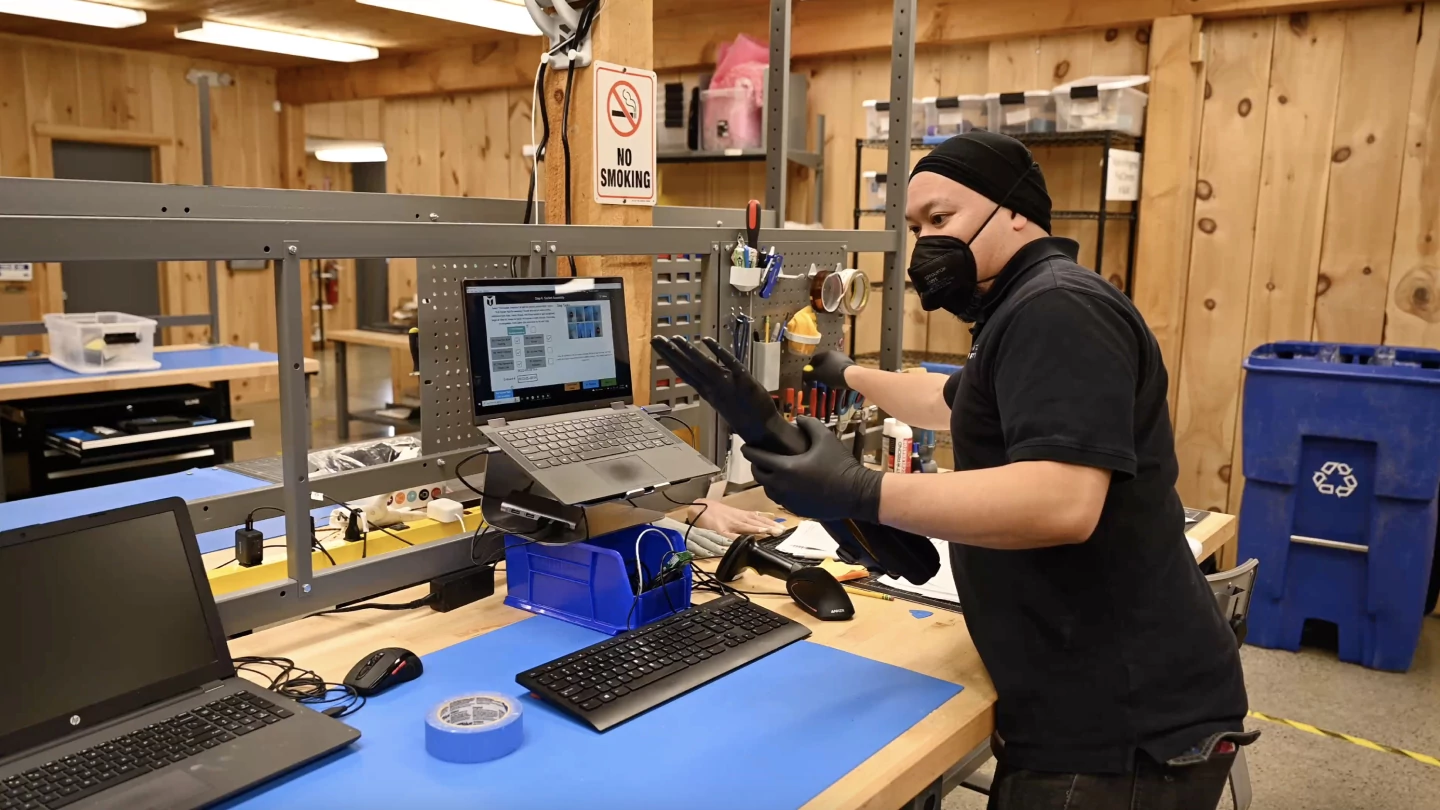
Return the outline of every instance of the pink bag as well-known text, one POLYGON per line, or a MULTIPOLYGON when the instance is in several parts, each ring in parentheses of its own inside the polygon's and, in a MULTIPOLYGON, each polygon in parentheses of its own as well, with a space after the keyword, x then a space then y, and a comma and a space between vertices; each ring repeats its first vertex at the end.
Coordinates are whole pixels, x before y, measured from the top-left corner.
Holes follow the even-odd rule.
POLYGON ((708 90, 703 93, 703 149, 755 148, 761 145, 761 112, 764 101, 765 76, 768 70, 769 51, 766 45, 744 34, 739 34, 734 43, 722 44, 717 48, 717 67, 708 90))

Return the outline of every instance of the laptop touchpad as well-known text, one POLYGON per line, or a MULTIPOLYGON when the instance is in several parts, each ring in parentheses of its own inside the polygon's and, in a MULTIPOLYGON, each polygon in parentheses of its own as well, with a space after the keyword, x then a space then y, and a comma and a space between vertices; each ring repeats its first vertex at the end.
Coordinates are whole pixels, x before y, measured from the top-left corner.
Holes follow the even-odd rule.
POLYGON ((635 457, 625 457, 595 462, 588 465, 590 469, 614 485, 625 490, 666 483, 666 478, 645 462, 635 457))
POLYGON ((187 804, 187 800, 205 793, 211 789, 207 784, 184 771, 171 771, 152 779, 143 781, 132 787, 104 792, 93 800, 88 806, 96 808, 135 810, 157 810, 187 804))

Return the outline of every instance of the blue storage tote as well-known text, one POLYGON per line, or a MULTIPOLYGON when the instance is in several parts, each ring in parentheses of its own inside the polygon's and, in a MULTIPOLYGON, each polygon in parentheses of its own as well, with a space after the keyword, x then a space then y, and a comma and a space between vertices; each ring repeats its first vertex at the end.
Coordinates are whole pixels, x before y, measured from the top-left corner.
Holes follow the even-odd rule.
POLYGON ((1419 637, 1436 534, 1437 493, 1440 489, 1440 352, 1416 349, 1291 342, 1262 345, 1248 357, 1243 413, 1243 469, 1246 480, 1239 520, 1240 558, 1256 557, 1261 562, 1250 610, 1248 643, 1296 651, 1305 619, 1322 619, 1338 625, 1340 659, 1378 669, 1404 671, 1411 665, 1419 637))
POLYGON ((649 583, 673 554, 686 550, 683 536, 678 532, 642 524, 583 542, 560 546, 535 544, 510 534, 505 537, 506 551, 507 605, 564 620, 597 631, 614 635, 666 617, 691 607, 692 574, 688 565, 684 567, 681 577, 660 588, 635 595, 637 541, 643 581, 649 583))

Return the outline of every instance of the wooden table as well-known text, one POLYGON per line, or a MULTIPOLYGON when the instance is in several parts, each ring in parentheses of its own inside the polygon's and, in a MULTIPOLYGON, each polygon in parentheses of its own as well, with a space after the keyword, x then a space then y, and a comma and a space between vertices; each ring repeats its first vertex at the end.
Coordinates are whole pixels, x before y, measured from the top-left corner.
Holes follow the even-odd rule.
MULTIPOLYGON (((812 810, 901 807, 932 786, 960 762, 982 763, 994 725, 995 691, 960 615, 940 610, 921 620, 911 616, 912 602, 855 599, 856 617, 850 622, 820 622, 799 610, 787 596, 754 596, 755 602, 811 628, 811 641, 965 686, 962 691, 805 805, 812 810)), ((423 610, 400 612, 361 612, 311 617, 231 641, 232 655, 286 656, 330 681, 340 681, 358 659, 380 647, 402 646, 422 656, 531 617, 530 613, 503 605, 504 582, 496 582, 496 596, 446 614, 423 610)), ((1235 539, 1236 530, 1233 516, 1212 513, 1188 533, 1202 544, 1201 560, 1235 539)), ((725 499, 737 507, 780 513, 758 488, 725 499)), ((782 583, 748 571, 737 586, 748 591, 783 591, 782 583)), ((375 601, 409 602, 424 596, 427 586, 418 586, 375 601)), ((230 559, 230 551, 207 554, 207 568, 230 559)), ((714 597, 696 593, 697 602, 714 597)))
POLYGON ((398 430, 413 431, 419 428, 418 420, 392 417, 372 412, 350 412, 348 400, 348 344, 354 344, 389 349, 409 353, 409 334, 374 330, 354 329, 327 331, 324 338, 334 343, 337 436, 340 442, 347 442, 350 437, 349 423, 353 420, 394 427, 398 430))

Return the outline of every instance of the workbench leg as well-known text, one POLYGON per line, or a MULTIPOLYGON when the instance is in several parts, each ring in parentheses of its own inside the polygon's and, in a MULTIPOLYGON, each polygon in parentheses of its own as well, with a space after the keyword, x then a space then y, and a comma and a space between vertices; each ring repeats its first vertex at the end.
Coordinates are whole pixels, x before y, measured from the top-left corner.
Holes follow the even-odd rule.
POLYGON ((1232 537, 1217 550, 1215 555, 1217 571, 1227 571, 1235 567, 1238 563, 1238 531, 1232 537))
POLYGON ((350 441, 350 414, 348 406, 348 369, 347 346, 345 342, 337 340, 331 343, 334 347, 336 403, 337 437, 341 443, 350 441))

